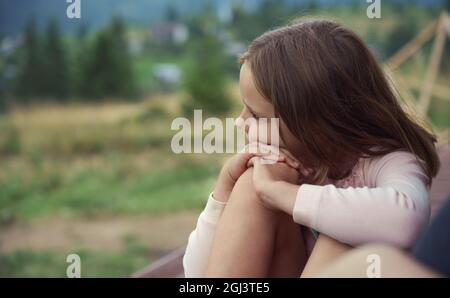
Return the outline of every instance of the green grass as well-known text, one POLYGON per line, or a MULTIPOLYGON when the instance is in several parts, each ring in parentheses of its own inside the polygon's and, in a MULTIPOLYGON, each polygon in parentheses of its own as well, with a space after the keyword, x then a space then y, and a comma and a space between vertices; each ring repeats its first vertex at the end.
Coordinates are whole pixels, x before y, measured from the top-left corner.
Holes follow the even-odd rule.
POLYGON ((450 126, 450 102, 442 100, 437 99, 431 101, 429 110, 428 115, 432 122, 437 128, 442 129, 448 129, 450 126))
POLYGON ((218 166, 205 163, 191 162, 184 162, 173 168, 158 170, 157 166, 141 173, 128 173, 126 167, 113 166, 112 170, 102 169, 86 169, 69 178, 63 178, 63 174, 56 171, 44 174, 38 171, 33 174, 31 178, 27 178, 21 173, 11 173, 7 178, 0 182, 0 218, 3 223, 12 220, 29 219, 34 217, 58 214, 81 215, 86 214, 153 213, 170 212, 201 207, 209 191, 213 185, 215 176, 218 171, 218 166))
POLYGON ((0 277, 66 277, 66 269, 70 264, 66 263, 66 259, 69 254, 77 253, 80 257, 80 261, 81 277, 127 277, 148 265, 152 261, 151 253, 133 238, 123 239, 127 242, 125 249, 119 252, 98 251, 83 249, 68 251, 43 251, 19 250, 9 253, 0 253, 0 277))

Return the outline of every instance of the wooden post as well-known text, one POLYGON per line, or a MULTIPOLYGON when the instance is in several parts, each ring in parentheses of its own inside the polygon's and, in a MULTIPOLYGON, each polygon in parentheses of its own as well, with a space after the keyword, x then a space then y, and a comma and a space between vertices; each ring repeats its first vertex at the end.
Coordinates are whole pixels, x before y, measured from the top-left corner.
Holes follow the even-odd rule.
POLYGON ((446 21, 446 25, 445 27, 450 38, 450 18, 447 14, 446 21))
POLYGON ((421 94, 419 100, 418 107, 418 111, 420 116, 425 117, 431 100, 431 96, 432 88, 438 72, 440 62, 444 48, 445 42, 446 32, 445 28, 447 19, 446 13, 443 13, 440 18, 438 24, 436 37, 434 43, 429 65, 426 71, 424 84, 422 87, 421 94))
POLYGON ((393 55, 386 63, 388 65, 389 69, 393 71, 397 68, 407 60, 424 44, 430 39, 432 38, 436 31, 438 25, 438 21, 434 21, 418 34, 414 39, 409 42, 393 55))
MULTIPOLYGON (((418 90, 420 93, 421 87, 422 89, 423 82, 421 79, 414 76, 408 75, 402 75, 397 73, 396 76, 397 79, 401 79, 402 81, 406 82, 408 86, 410 86, 412 90, 418 90)), ((446 86, 442 85, 438 85, 439 84, 433 84, 433 88, 431 94, 432 96, 443 100, 450 101, 450 88, 446 86)))
POLYGON ((387 65, 384 66, 384 71, 389 79, 390 83, 394 85, 390 87, 397 93, 399 93, 400 96, 405 99, 405 101, 401 101, 402 107, 407 109, 409 110, 413 110, 412 112, 416 113, 415 108, 415 96, 412 94, 411 89, 407 83, 405 81, 402 76, 396 75, 391 71, 387 65))

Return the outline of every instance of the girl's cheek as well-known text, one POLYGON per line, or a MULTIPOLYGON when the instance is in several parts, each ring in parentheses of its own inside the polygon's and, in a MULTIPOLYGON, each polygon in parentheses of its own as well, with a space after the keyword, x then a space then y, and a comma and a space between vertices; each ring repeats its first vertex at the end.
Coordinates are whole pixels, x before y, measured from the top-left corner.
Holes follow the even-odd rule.
POLYGON ((272 120, 271 119, 267 119, 267 121, 263 121, 259 123, 258 124, 258 130, 257 137, 259 142, 267 144, 273 146, 278 147, 282 144, 278 125, 276 125, 276 123, 269 122, 272 120))
POLYGON ((273 146, 278 147, 281 145, 281 141, 279 128, 278 124, 270 122, 269 123, 267 126, 267 129, 263 132, 268 141, 269 144, 273 146))
POLYGON ((253 142, 259 142, 260 139, 258 135, 258 125, 256 124, 251 124, 253 125, 249 125, 248 129, 246 131, 248 139, 250 143, 253 142))
POLYGON ((249 142, 258 142, 278 147, 284 145, 280 137, 280 134, 278 126, 273 126, 269 124, 265 123, 260 123, 256 122, 258 123, 250 126, 246 132, 249 142))
POLYGON ((270 120, 260 123, 257 118, 252 121, 245 122, 244 118, 238 118, 236 121, 236 126, 239 128, 244 130, 247 136, 249 142, 258 142, 275 146, 283 146, 283 143, 280 137, 279 127, 276 124, 275 126, 271 125, 270 120))

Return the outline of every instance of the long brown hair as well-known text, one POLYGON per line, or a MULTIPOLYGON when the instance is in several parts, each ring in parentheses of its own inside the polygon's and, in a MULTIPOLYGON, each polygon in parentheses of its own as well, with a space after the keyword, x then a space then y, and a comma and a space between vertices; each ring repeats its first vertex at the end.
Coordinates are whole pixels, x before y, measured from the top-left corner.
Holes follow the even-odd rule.
POLYGON ((259 92, 274 105, 276 116, 282 119, 288 128, 303 146, 306 152, 300 159, 304 165, 318 172, 327 173, 338 172, 343 158, 352 158, 380 156, 398 150, 405 150, 412 153, 422 161, 420 163, 429 179, 428 185, 439 169, 439 161, 435 147, 436 137, 415 121, 402 109, 382 70, 371 52, 361 39, 352 31, 332 21, 322 20, 303 20, 265 33, 253 41, 241 57, 240 62, 249 64, 259 92))

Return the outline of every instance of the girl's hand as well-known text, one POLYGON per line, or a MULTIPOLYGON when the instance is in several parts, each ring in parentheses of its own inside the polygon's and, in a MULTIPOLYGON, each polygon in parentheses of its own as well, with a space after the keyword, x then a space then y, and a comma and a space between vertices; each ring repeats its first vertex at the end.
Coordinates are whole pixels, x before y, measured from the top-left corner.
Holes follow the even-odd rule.
POLYGON ((288 164, 291 167, 296 169, 300 166, 298 162, 284 152, 275 148, 269 145, 258 143, 250 143, 239 153, 228 159, 221 171, 213 193, 214 198, 219 201, 226 202, 237 180, 245 171, 248 167, 252 166, 252 162, 249 162, 252 157, 263 157, 273 163, 280 162, 288 164))
POLYGON ((270 208, 280 210, 292 215, 292 210, 294 206, 299 185, 305 177, 298 170, 291 167, 284 163, 278 162, 274 164, 263 163, 264 157, 253 157, 252 161, 254 169, 253 174, 253 182, 255 189, 263 203, 270 208))
MULTIPOLYGON (((295 169, 296 169, 303 175, 307 176, 309 172, 309 171, 303 168, 300 163, 287 149, 283 148, 279 148, 277 153, 272 154, 275 155, 277 154, 284 158, 283 162, 285 162, 290 166, 295 169)), ((253 158, 250 158, 247 165, 248 167, 253 166, 253 158)), ((268 163, 276 163, 272 161, 276 160, 277 159, 271 159, 271 162, 268 163)), ((267 156, 260 156, 265 158, 267 160, 267 156)), ((267 149, 264 150, 270 150, 271 148, 267 149)), ((262 146, 266 146, 268 145, 264 145, 262 146)))
POLYGON ((253 157, 252 162, 254 167, 253 176, 253 181, 255 189, 259 194, 263 194, 266 192, 266 188, 270 187, 274 183, 280 181, 284 181, 293 184, 299 183, 301 177, 299 172, 285 163, 279 163, 279 162, 272 164, 264 163, 264 157, 253 157))

